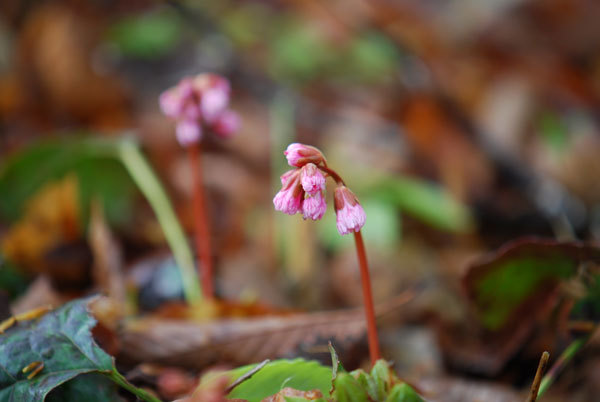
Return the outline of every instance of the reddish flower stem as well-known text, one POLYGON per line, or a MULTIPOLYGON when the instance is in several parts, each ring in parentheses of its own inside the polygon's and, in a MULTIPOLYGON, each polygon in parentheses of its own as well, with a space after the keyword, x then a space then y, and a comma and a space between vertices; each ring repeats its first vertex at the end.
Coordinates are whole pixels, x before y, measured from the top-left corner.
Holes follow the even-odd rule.
POLYGON ((326 173, 331 177, 332 177, 337 184, 345 185, 344 181, 343 180, 339 174, 326 166, 322 166, 318 165, 317 167, 321 170, 326 173))
POLYGON ((374 365, 381 356, 377 332, 374 308, 371 287, 370 276, 362 234, 359 231, 354 233, 355 242, 356 246, 360 269, 363 295, 367 325, 367 330, 369 350, 370 354, 371 364, 374 365))
POLYGON ((195 230, 196 247, 199 260, 199 270, 204 297, 209 300, 214 298, 211 251, 210 234, 210 226, 206 212, 204 190, 202 180, 201 151, 201 147, 198 143, 197 145, 191 145, 187 147, 192 172, 193 186, 193 206, 195 230))

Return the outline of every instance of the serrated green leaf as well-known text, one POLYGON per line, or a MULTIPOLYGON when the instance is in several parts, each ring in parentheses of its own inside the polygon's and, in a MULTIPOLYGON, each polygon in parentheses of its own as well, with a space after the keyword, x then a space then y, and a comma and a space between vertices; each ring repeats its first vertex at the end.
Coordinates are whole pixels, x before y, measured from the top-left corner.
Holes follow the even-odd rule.
POLYGON ((113 359, 96 345, 90 333, 96 321, 87 313, 87 300, 77 300, 67 304, 58 310, 48 313, 37 322, 27 322, 11 329, 0 337, 0 401, 44 401, 49 392, 66 382, 80 375, 94 372, 109 373, 113 370, 113 359), (27 380, 27 374, 22 374, 22 369, 31 363, 41 361, 44 365, 43 370, 31 380, 27 380))
POLYGON ((424 402, 424 400, 416 393, 412 387, 405 383, 401 384, 398 384, 393 387, 387 398, 384 402, 424 402))
MULTIPOLYGON (((322 365, 315 361, 307 361, 303 359, 295 359, 293 360, 278 360, 269 363, 250 378, 238 386, 229 394, 228 398, 235 398, 246 399, 250 402, 258 402, 267 397, 275 394, 285 387, 288 387, 304 391, 319 389, 324 395, 328 395, 331 387, 331 368, 322 365)), ((231 370, 231 376, 236 379, 253 368, 256 365, 250 365, 231 370)))
POLYGON ((369 399, 367 392, 363 384, 362 384, 350 374, 346 373, 339 373, 334 383, 334 388, 333 396, 335 401, 340 402, 367 402, 369 399))

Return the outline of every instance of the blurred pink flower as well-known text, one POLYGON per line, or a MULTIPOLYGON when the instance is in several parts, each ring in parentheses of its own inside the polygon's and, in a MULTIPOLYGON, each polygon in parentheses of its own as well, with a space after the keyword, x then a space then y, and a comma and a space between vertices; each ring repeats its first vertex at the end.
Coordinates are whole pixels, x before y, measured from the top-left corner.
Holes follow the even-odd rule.
POLYGON ((238 114, 228 109, 223 112, 214 125, 214 129, 217 134, 224 138, 229 138, 233 134, 239 130, 240 124, 240 119, 238 114))
POLYGON ((228 81, 224 78, 214 74, 200 74, 193 77, 185 77, 175 86, 162 93, 159 98, 159 104, 162 111, 165 115, 177 121, 177 137, 181 145, 187 146, 201 139, 202 126, 212 130, 222 137, 229 137, 239 129, 240 123, 238 115, 234 112, 228 109, 230 93, 230 86, 228 81))
POLYGON ((342 235, 349 234, 353 232, 358 232, 364 225, 366 218, 364 210, 358 201, 357 197, 345 186, 338 186, 334 193, 334 204, 336 212, 336 220, 338 232, 342 235))
POLYGON ((325 178, 323 174, 314 163, 308 163, 301 168, 301 181, 303 189, 310 195, 314 195, 321 191, 325 189, 325 178))
POLYGON ((314 147, 298 143, 291 143, 288 147, 284 153, 290 166, 301 167, 308 163, 321 164, 325 159, 321 151, 314 147))
POLYGON ((317 193, 304 199, 302 206, 303 218, 305 219, 320 220, 324 216, 327 207, 325 199, 322 192, 318 191, 317 193))
POLYGON ((179 143, 183 146, 188 146, 195 143, 199 142, 202 136, 202 129, 200 125, 197 121, 191 120, 182 120, 177 123, 176 130, 176 136, 179 143))

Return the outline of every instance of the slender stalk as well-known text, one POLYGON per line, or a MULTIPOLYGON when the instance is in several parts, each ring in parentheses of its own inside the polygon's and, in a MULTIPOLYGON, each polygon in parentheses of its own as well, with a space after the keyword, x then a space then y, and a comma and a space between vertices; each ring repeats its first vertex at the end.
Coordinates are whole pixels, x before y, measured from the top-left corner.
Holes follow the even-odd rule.
POLYGON ((195 271, 193 255, 187 243, 186 238, 166 193, 156 175, 136 144, 130 140, 125 140, 119 143, 118 156, 132 178, 151 206, 164 233, 166 240, 172 251, 181 274, 186 301, 190 304, 201 302, 203 295, 198 283, 198 278, 195 271))
MULTIPOLYGON (((318 168, 332 177, 337 184, 345 185, 345 183, 339 174, 332 169, 331 169, 326 166, 324 166, 318 165, 318 168)), ((323 163, 325 164, 325 160, 323 163)))
POLYGON ((120 374, 115 368, 110 373, 106 374, 110 377, 109 378, 123 388, 135 395, 140 399, 144 401, 151 402, 162 402, 158 398, 146 391, 142 389, 136 387, 127 381, 127 379, 120 374))
POLYGON ((542 376, 546 368, 549 358, 549 353, 546 351, 544 351, 540 359, 534 380, 530 389, 530 392, 528 397, 527 402, 536 402, 538 395, 541 379, 542 381, 542 376))
POLYGON ((354 233, 355 242, 360 269, 363 295, 365 310, 367 325, 367 331, 370 357, 372 366, 381 357, 379 344, 376 325, 375 314, 372 295, 370 277, 364 244, 361 232, 359 231, 354 233))
POLYGON ((543 395, 556 379, 564 367, 587 342, 591 335, 590 334, 575 340, 566 348, 548 372, 543 378, 541 382, 538 394, 539 396, 543 395))
POLYGON ((211 255, 210 230, 210 225, 206 211, 204 191, 202 180, 201 151, 201 145, 192 145, 187 147, 193 178, 193 204, 196 242, 197 251, 200 262, 199 267, 204 296, 209 300, 214 298, 213 277, 213 269, 211 255))

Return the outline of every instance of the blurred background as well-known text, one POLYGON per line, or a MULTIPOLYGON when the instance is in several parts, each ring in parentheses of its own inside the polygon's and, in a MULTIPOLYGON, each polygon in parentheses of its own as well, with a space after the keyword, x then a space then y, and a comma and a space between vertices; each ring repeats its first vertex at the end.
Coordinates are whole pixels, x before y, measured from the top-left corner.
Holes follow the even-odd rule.
MULTIPOLYGON (((416 298, 401 314, 392 314, 382 336, 389 357, 414 376, 449 372, 467 376, 490 375, 452 358, 452 341, 440 342, 436 335, 447 322, 464 323, 469 315, 461 287, 461 277, 473 259, 515 238, 532 235, 562 240, 597 240, 600 235, 600 119, 600 3, 594 0, 406 0, 229 0, 213 1, 3 0, 0 6, 0 280, 4 299, 36 305, 29 293, 60 301, 86 294, 102 281, 91 267, 104 258, 119 258, 124 268, 126 292, 140 296, 132 312, 153 311, 166 300, 182 299, 180 280, 161 226, 147 198, 110 149, 124 139, 137 143, 160 180, 187 235, 193 234, 191 174, 184 150, 176 142, 173 122, 160 113, 157 96, 185 76, 211 71, 229 78, 232 88, 232 108, 241 115, 242 129, 228 141, 207 135, 204 140, 203 172, 212 229, 217 294, 222 298, 298 310, 317 311, 361 306, 362 302, 353 238, 337 235, 331 198, 324 221, 314 222, 274 212, 272 201, 287 165, 282 152, 291 141, 318 146, 363 204, 368 218, 364 230, 376 302, 385 302, 409 293, 416 298), (109 245, 93 240, 94 216, 111 235, 109 245)), ((504 362, 527 369, 525 378, 503 364, 492 374, 507 384, 523 386, 533 374, 540 348, 522 346, 520 358, 507 352, 504 362)), ((566 390, 593 375, 581 369, 563 384, 566 390)), ((580 388, 583 400, 599 387, 591 379, 580 388)), ((597 357, 584 364, 599 366, 597 357)))

